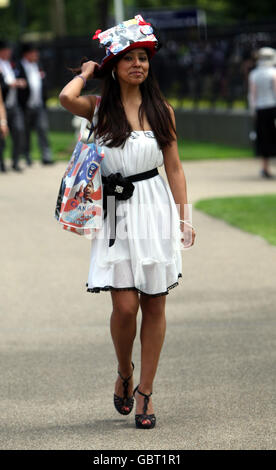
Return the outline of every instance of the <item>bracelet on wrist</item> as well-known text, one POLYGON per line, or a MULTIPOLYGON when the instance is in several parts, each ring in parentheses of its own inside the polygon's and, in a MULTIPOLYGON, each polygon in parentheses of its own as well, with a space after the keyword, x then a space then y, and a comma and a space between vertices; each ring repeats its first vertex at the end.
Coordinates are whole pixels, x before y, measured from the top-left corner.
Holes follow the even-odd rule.
POLYGON ((82 77, 84 76, 80 74, 78 75, 77 75, 73 78, 81 78, 83 82, 84 86, 83 87, 87 86, 86 85, 86 81, 85 77, 82 77))
POLYGON ((5 119, 1 119, 0 121, 0 125, 7 125, 7 120, 5 119))
POLYGON ((179 219, 179 221, 184 223, 189 226, 193 229, 195 230, 193 226, 190 221, 191 220, 185 220, 179 219))

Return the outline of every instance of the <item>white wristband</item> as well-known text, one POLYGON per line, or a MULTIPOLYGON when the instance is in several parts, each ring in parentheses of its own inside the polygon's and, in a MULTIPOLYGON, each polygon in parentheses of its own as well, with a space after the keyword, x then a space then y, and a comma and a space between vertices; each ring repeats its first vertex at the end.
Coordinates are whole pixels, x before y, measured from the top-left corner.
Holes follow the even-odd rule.
POLYGON ((193 229, 195 230, 190 221, 188 220, 183 220, 179 219, 179 221, 184 223, 189 226, 193 229))

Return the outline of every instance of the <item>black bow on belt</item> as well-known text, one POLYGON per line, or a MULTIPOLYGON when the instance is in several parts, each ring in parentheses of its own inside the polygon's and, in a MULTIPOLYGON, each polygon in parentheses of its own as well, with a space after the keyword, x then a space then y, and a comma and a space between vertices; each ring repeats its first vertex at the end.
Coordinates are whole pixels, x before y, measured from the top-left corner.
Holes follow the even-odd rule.
MULTIPOLYGON (((114 244, 116 235, 116 200, 125 200, 129 199, 132 195, 135 187, 132 183, 157 176, 159 174, 157 167, 153 168, 153 169, 127 177, 123 177, 119 172, 111 174, 108 177, 102 176, 103 188, 103 199, 104 219, 107 214, 107 196, 115 196, 115 209, 113 213, 115 217, 115 222, 113 217, 110 218, 111 228, 115 225, 115 231, 114 238, 110 236, 109 242, 109 246, 112 246, 114 244)), ((114 204, 114 200, 112 197, 112 201, 114 204)))
POLYGON ((125 200, 129 199, 132 195, 135 187, 132 183, 127 177, 123 177, 119 172, 108 175, 107 177, 102 176, 103 188, 103 200, 104 218, 106 218, 107 212, 107 196, 115 196, 115 210, 114 212, 115 220, 111 216, 110 221, 111 228, 113 227, 115 221, 115 228, 114 238, 110 236, 109 242, 109 246, 112 246, 114 244, 116 235, 116 225, 117 221, 116 208, 116 199, 121 200, 125 200))

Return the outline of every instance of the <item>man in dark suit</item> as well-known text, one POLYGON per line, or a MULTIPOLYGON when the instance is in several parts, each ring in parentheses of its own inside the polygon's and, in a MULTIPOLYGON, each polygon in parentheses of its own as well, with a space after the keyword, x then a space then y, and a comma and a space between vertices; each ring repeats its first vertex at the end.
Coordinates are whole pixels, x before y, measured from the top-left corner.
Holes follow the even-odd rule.
MULTIPOLYGON (((21 109, 18 105, 18 90, 23 89, 26 85, 26 81, 22 79, 17 79, 11 62, 12 48, 8 42, 0 40, 0 83, 7 115, 8 126, 9 128, 12 141, 12 168, 16 171, 22 171, 19 165, 19 159, 22 148, 24 136, 24 123, 21 109)), ((2 159, 4 148, 4 141, 2 140, 0 148, 1 158, 2 159)))
POLYGON ((41 160, 43 164, 48 164, 53 163, 53 159, 48 137, 48 120, 46 108, 46 94, 45 73, 40 69, 38 64, 39 58, 39 53, 36 47, 31 44, 23 44, 22 49, 21 60, 17 66, 16 73, 18 78, 25 79, 27 83, 27 87, 19 91, 18 95, 19 103, 23 111, 25 126, 25 137, 24 154, 27 164, 32 164, 30 141, 31 130, 35 129, 38 135, 38 140, 41 152, 41 160))
POLYGON ((2 96, 1 85, 1 80, 0 82, 0 171, 2 172, 6 172, 6 169, 3 157, 3 151, 5 143, 4 142, 5 137, 8 135, 8 127, 7 116, 2 96))

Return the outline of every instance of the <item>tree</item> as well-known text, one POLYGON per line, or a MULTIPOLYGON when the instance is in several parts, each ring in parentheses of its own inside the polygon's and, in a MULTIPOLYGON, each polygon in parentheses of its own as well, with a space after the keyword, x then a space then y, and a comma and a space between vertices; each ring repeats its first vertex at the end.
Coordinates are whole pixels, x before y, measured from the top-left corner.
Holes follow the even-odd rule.
MULTIPOLYGON (((113 11, 113 0, 47 0, 43 2, 35 0, 11 0, 9 7, 0 9, 0 29, 2 37, 17 40, 21 37, 23 32, 47 32, 52 31, 57 35, 65 34, 83 36, 90 35, 98 28, 105 30, 108 26, 108 21, 113 11)), ((245 21, 269 21, 276 18, 276 2, 268 0, 180 0, 151 0, 123 0, 127 17, 128 12, 135 10, 138 14, 139 9, 150 8, 172 8, 193 6, 203 9, 207 12, 207 20, 209 24, 214 23, 224 24, 245 21)))
POLYGON ((50 5, 50 14, 52 30, 55 34, 55 36, 65 36, 66 34, 66 22, 65 9, 64 0, 51 0, 50 5))
POLYGON ((97 0, 97 10, 99 22, 99 29, 105 30, 108 26, 108 13, 110 4, 109 0, 97 0))
POLYGON ((250 21, 269 21, 276 18, 276 3, 269 0, 261 0, 263 1, 255 0, 232 0, 227 2, 228 4, 228 13, 231 17, 239 20, 250 21))

